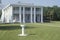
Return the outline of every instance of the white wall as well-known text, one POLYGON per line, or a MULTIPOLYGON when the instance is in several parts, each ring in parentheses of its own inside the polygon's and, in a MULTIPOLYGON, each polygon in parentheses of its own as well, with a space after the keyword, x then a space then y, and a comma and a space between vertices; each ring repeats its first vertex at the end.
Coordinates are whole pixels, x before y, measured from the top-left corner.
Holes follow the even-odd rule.
POLYGON ((1 19, 4 24, 4 22, 7 23, 11 23, 12 21, 12 6, 11 6, 7 8, 2 10, 2 14, 1 19))
POLYGON ((4 10, 2 10, 1 20, 3 24, 4 21, 4 10))

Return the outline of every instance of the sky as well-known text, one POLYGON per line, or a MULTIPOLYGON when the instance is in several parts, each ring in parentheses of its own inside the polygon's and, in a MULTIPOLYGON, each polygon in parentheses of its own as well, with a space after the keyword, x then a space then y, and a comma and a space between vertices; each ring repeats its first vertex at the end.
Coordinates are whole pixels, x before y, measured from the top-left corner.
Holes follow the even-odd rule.
POLYGON ((15 3, 19 1, 22 3, 32 3, 36 5, 47 6, 54 6, 55 5, 60 6, 60 0, 2 0, 2 4, 8 5, 6 4, 11 3, 15 3))

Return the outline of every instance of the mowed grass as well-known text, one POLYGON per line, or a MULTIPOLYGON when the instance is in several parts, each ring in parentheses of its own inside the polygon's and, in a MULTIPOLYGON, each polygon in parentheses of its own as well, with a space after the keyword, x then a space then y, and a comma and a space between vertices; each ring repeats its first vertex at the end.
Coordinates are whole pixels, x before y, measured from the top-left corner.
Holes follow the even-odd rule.
POLYGON ((49 23, 26 23, 25 26, 25 33, 29 35, 28 36, 22 37, 18 36, 18 34, 21 34, 21 29, 20 24, 0 24, 0 40, 60 40, 60 22, 53 22, 49 23))

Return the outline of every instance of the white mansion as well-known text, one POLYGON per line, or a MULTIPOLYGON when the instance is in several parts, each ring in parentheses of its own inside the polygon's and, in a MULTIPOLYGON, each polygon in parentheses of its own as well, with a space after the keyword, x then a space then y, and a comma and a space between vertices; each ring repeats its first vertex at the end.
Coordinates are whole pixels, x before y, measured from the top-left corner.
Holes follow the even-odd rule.
POLYGON ((39 6, 38 4, 38 6, 33 4, 21 3, 18 3, 14 4, 9 4, 5 7, 2 9, 2 16, 1 17, 2 23, 6 22, 4 23, 9 23, 18 22, 23 23, 21 22, 26 23, 35 23, 39 22, 43 23, 43 6, 39 6))

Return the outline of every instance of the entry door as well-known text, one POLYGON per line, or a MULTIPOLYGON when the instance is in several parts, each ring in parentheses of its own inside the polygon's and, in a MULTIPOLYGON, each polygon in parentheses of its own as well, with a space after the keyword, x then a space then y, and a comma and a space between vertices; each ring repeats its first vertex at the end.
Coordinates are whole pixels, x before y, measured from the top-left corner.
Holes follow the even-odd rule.
POLYGON ((40 15, 36 15, 36 22, 40 22, 40 15))
POLYGON ((25 19, 26 22, 30 22, 30 15, 28 14, 26 14, 25 19))

